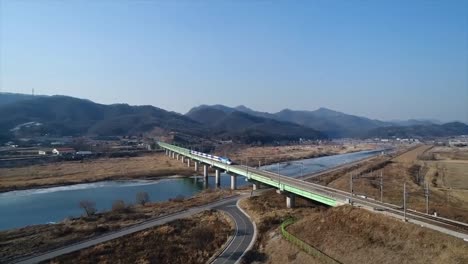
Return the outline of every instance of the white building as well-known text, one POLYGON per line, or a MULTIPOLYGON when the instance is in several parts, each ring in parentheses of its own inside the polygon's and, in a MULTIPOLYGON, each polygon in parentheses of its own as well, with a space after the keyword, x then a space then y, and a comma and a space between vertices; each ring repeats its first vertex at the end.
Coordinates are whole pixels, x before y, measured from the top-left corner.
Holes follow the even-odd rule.
POLYGON ((54 148, 52 151, 53 154, 56 155, 62 155, 71 154, 75 154, 75 149, 71 148, 54 148))

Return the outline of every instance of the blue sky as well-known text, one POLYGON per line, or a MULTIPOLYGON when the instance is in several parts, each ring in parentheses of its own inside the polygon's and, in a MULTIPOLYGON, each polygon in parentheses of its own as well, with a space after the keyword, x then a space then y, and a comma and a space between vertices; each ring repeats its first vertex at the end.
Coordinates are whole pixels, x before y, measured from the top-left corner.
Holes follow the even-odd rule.
POLYGON ((0 89, 4 92, 30 93, 33 87, 38 94, 61 94, 85 98, 102 103, 151 104, 165 109, 184 113, 194 106, 201 104, 245 105, 258 110, 274 112, 285 108, 307 110, 325 107, 349 113, 381 119, 438 118, 444 121, 457 120, 468 122, 468 1, 194 1, 135 1, 113 0, 62 1, 28 0, 18 1, 0 0, 0 89))

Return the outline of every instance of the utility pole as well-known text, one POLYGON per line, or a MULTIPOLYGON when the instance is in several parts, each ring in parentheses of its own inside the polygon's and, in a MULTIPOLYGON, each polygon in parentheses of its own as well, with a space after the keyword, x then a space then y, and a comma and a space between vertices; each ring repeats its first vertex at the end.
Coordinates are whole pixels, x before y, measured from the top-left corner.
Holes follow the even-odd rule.
POLYGON ((351 193, 350 198, 350 204, 353 205, 353 175, 354 174, 350 173, 350 195, 351 193))
POLYGON ((403 203, 404 215, 404 219, 405 223, 407 221, 406 214, 406 183, 405 181, 403 188, 404 186, 403 191, 403 203))
POLYGON ((280 164, 278 161, 277 166, 278 174, 277 172, 278 175, 278 185, 280 188, 280 164))
POLYGON ((381 170, 380 179, 380 198, 382 204, 383 202, 383 173, 381 170))
POLYGON ((427 182, 426 183, 425 193, 426 199, 426 214, 429 214, 429 186, 427 182))
POLYGON ((419 186, 420 181, 419 176, 420 178, 420 169, 418 170, 417 179, 417 183, 419 186))

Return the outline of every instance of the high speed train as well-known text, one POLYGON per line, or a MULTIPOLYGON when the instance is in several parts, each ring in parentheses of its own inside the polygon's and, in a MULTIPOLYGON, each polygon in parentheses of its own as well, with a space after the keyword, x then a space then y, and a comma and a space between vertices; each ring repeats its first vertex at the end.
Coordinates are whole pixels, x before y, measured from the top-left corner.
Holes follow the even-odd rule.
POLYGON ((234 163, 228 158, 226 157, 221 157, 204 153, 191 150, 190 153, 190 154, 200 156, 209 159, 213 160, 226 164, 230 165, 234 163))

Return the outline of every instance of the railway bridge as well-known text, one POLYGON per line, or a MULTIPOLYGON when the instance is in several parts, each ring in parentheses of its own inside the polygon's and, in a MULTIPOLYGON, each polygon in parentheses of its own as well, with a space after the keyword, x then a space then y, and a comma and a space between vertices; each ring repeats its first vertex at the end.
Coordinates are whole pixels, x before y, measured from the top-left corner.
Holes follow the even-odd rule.
POLYGON ((219 187, 220 181, 220 173, 223 172, 229 174, 231 178, 231 189, 236 189, 236 178, 240 176, 247 178, 248 181, 252 182, 254 190, 263 184, 277 189, 286 196, 286 203, 288 208, 294 207, 295 203, 295 198, 297 195, 305 198, 310 199, 329 206, 337 206, 343 204, 346 199, 342 196, 337 196, 333 193, 325 189, 319 185, 307 182, 267 171, 262 170, 247 166, 239 165, 230 165, 203 157, 191 154, 189 149, 184 148, 161 142, 157 144, 166 151, 166 155, 185 163, 190 167, 193 162, 196 171, 198 171, 199 166, 203 166, 203 175, 206 182, 208 175, 208 168, 211 167, 215 169, 215 182, 219 187))

